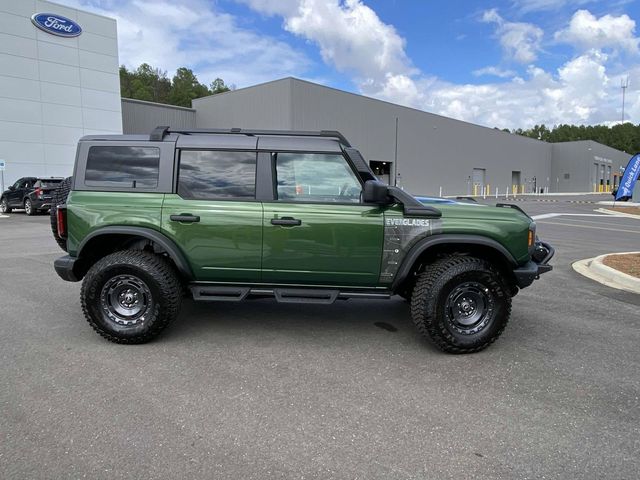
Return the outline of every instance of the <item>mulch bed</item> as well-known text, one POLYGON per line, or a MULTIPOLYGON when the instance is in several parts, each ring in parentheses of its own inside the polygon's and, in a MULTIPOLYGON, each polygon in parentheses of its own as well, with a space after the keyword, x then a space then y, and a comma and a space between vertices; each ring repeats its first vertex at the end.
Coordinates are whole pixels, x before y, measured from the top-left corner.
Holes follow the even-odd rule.
POLYGON ((620 255, 612 254, 604 258, 603 263, 608 266, 622 272, 640 279, 640 254, 634 254, 620 255))
POLYGON ((607 207, 608 210, 612 210, 618 212, 640 215, 640 207, 635 206, 625 207, 619 207, 617 206, 613 208, 611 207, 607 207))

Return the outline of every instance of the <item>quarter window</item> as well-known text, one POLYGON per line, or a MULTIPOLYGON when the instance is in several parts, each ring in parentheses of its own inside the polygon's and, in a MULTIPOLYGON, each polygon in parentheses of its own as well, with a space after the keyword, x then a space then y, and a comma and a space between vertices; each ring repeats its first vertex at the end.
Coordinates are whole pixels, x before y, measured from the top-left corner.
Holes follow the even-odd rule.
POLYGON ((158 147, 119 146, 91 146, 88 153, 85 177, 85 186, 106 187, 139 188, 156 188, 158 183, 160 152, 158 147))
POLYGON ((181 197, 189 199, 255 199, 256 163, 256 152, 206 151, 185 150, 181 152, 178 182, 178 193, 181 197))
POLYGON ((277 200, 286 201, 341 203, 360 203, 362 187, 358 179, 344 157, 337 154, 274 153, 275 159, 277 182, 277 200))

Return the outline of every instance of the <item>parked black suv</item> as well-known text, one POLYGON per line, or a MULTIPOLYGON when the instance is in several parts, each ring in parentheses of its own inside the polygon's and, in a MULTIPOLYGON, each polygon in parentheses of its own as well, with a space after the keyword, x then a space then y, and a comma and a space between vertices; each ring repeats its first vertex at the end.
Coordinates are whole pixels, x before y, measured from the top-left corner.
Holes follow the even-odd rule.
POLYGON ((27 215, 34 215, 41 211, 49 210, 51 207, 52 194, 58 187, 63 178, 23 177, 18 180, 3 193, 0 198, 0 213, 10 213, 14 208, 23 209, 27 215))

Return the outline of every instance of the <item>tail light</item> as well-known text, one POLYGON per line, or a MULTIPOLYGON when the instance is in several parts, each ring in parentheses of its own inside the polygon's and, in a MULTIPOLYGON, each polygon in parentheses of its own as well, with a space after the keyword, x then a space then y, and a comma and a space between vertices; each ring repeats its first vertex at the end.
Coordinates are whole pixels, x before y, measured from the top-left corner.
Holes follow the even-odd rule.
POLYGON ((58 206, 56 210, 57 230, 58 236, 62 238, 66 238, 67 234, 66 229, 66 207, 62 206, 58 206))
POLYGON ((35 194, 37 197, 38 198, 42 198, 42 193, 43 193, 41 188, 36 188, 35 190, 35 194))

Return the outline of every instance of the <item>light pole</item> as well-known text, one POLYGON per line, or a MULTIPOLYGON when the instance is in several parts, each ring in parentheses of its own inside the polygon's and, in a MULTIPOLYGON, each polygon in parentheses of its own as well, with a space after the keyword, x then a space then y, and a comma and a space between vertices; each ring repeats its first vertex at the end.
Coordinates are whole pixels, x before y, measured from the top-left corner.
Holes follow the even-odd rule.
POLYGON ((626 78, 622 79, 621 78, 622 99, 622 107, 621 124, 624 124, 625 99, 626 89, 628 88, 629 84, 629 77, 627 76, 626 78))

